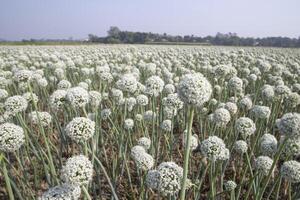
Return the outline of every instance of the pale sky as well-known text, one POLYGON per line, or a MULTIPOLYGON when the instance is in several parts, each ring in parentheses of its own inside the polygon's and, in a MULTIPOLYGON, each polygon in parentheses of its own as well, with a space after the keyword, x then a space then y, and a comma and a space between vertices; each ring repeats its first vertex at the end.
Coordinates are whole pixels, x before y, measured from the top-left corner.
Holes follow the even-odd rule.
POLYGON ((104 0, 0 0, 0 39, 17 40, 34 38, 38 39, 43 38, 55 39, 72 37, 78 39, 86 38, 89 33, 95 34, 101 36, 105 36, 110 26, 117 26, 122 30, 147 32, 162 33, 167 33, 173 35, 189 35, 193 34, 199 36, 215 35, 218 32, 226 33, 229 32, 235 32, 240 36, 264 37, 269 36, 285 36, 298 38, 300 35, 300 0, 104 0))

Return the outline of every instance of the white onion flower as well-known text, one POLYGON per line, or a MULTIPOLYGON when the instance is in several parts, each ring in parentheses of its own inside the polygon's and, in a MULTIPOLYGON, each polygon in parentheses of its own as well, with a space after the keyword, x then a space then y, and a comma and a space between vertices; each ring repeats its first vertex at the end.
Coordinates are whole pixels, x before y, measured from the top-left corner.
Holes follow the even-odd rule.
POLYGON ((69 89, 72 85, 71 84, 68 80, 62 80, 57 84, 57 88, 61 90, 65 90, 69 89))
POLYGON ((218 160, 223 160, 223 157, 226 153, 226 148, 223 140, 220 138, 216 136, 211 136, 201 142, 200 147, 201 152, 203 155, 211 160, 215 161, 218 160))
POLYGON ((213 122, 214 122, 216 126, 220 127, 224 127, 228 124, 231 119, 230 113, 227 109, 223 108, 218 108, 213 114, 213 122))
POLYGON ((260 151, 263 155, 270 156, 274 155, 276 153, 277 149, 277 140, 273 135, 269 134, 264 134, 260 139, 260 151))
POLYGON ((80 142, 85 141, 89 139, 94 135, 95 129, 95 122, 87 118, 83 117, 76 117, 70 122, 69 122, 65 129, 66 133, 70 138, 76 142, 80 142))
POLYGON ((282 116, 282 117, 279 121, 277 125, 279 129, 280 132, 285 135, 289 137, 300 137, 300 114, 298 113, 287 113, 282 116))
POLYGON ((88 183, 92 180, 93 172, 93 166, 91 162, 86 156, 82 155, 78 155, 67 159, 67 160, 61 171, 62 179, 65 183, 68 183, 74 185, 78 185, 80 186, 88 183))
POLYGON ((101 113, 100 114, 102 119, 105 120, 109 118, 111 114, 111 110, 108 108, 101 110, 101 113))
POLYGON ((81 87, 74 87, 69 89, 68 88, 66 96, 67 100, 71 103, 71 105, 77 108, 78 107, 84 107, 89 101, 89 94, 86 90, 81 87))
POLYGON ((28 105, 28 104, 27 100, 23 97, 18 95, 16 95, 7 98, 4 104, 6 112, 11 113, 9 114, 14 115, 20 112, 25 111, 28 105))
POLYGON ((5 123, 0 125, 0 150, 6 152, 12 152, 17 150, 22 146, 25 141, 25 137, 23 129, 21 127, 11 123, 5 123))
POLYGON ((131 130, 134 126, 134 121, 131 119, 129 118, 125 120, 124 123, 124 128, 127 130, 131 130))
POLYGON ((287 161, 283 163, 280 170, 281 176, 287 180, 288 181, 292 183, 299 183, 300 181, 300 163, 298 161, 292 160, 291 161, 287 161))
POLYGON ((8 97, 8 92, 4 89, 0 89, 0 100, 2 100, 8 97))
POLYGON ((124 74, 116 83, 117 87, 123 91, 125 92, 134 93, 137 89, 137 81, 135 77, 131 74, 124 74))
POLYGON ((53 187, 48 190, 42 194, 42 196, 38 199, 41 200, 77 200, 80 198, 81 192, 81 188, 78 186, 73 185, 69 184, 61 184, 63 185, 55 186, 53 187))
POLYGON ((250 111, 253 116, 257 119, 268 119, 271 113, 271 111, 269 107, 265 106, 256 105, 252 107, 251 111, 250 111))
POLYGON ((145 137, 141 137, 140 139, 139 137, 138 144, 140 146, 141 146, 146 150, 148 150, 150 148, 151 144, 151 140, 149 138, 145 137))
POLYGON ((149 101, 147 96, 142 94, 140 96, 139 94, 136 98, 136 102, 137 100, 138 105, 143 106, 149 105, 148 104, 149 101))
POLYGON ((33 103, 37 104, 39 100, 39 98, 35 93, 27 92, 23 94, 22 97, 26 99, 28 103, 30 103, 35 104, 33 103))
POLYGON ((54 91, 52 95, 50 97, 49 101, 50 105, 54 110, 58 110, 62 109, 65 104, 66 100, 66 96, 67 92, 64 90, 58 90, 54 91))
POLYGON ((172 121, 167 119, 168 120, 164 120, 161 124, 160 127, 163 131, 170 132, 172 129, 172 121))
POLYGON ((268 174, 271 169, 273 162, 273 161, 270 157, 266 156, 260 156, 255 159, 255 169, 261 173, 261 174, 265 176, 268 175, 268 174))
POLYGON ((241 140, 239 140, 235 142, 233 148, 237 153, 242 154, 246 153, 248 149, 248 145, 245 141, 241 140))
POLYGON ((40 125, 39 124, 44 127, 48 126, 51 122, 52 121, 52 117, 48 112, 44 112, 34 111, 30 113, 29 114, 29 118, 32 124, 36 125, 40 125))
POLYGON ((89 100, 90 104, 94 107, 98 107, 100 104, 102 99, 101 95, 102 94, 97 91, 89 91, 89 100))
POLYGON ((256 130, 256 126, 254 122, 249 118, 245 117, 240 117, 240 118, 236 120, 235 126, 235 130, 244 138, 246 138, 252 135, 256 130))
POLYGON ((208 81, 202 74, 198 73, 194 74, 188 74, 184 76, 178 86, 178 94, 180 98, 184 103, 194 105, 200 106, 202 105, 210 99, 212 92, 212 87, 210 83, 208 81))
POLYGON ((237 186, 237 185, 234 181, 228 180, 230 181, 226 181, 224 185, 226 191, 230 191, 234 190, 237 186))
POLYGON ((164 81, 158 76, 152 76, 146 80, 145 84, 146 88, 145 89, 145 93, 151 96, 157 97, 162 92, 164 85, 164 81))

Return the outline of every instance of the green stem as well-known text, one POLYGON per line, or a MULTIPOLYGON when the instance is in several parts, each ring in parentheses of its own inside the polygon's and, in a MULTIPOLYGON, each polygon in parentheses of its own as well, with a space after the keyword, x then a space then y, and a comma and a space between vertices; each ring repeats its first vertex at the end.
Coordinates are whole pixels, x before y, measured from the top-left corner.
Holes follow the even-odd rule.
POLYGON ((11 185, 10 180, 8 173, 8 172, 5 161, 3 159, 2 164, 2 168, 5 180, 7 192, 8 192, 9 200, 14 200, 14 197, 11 185))
POLYGON ((186 136, 184 158, 184 169, 182 181, 182 184, 180 196, 180 200, 184 200, 185 198, 186 183, 188 171, 189 160, 190 150, 190 142, 192 126, 194 113, 194 108, 192 107, 188 107, 189 112, 188 131, 186 136))

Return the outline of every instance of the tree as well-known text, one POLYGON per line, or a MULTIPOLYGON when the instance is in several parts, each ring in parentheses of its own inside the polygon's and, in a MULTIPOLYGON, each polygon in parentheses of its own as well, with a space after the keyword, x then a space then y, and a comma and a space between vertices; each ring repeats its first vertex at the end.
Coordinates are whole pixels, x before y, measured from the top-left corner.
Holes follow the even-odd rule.
POLYGON ((111 26, 109 30, 107 31, 108 35, 108 37, 118 38, 119 37, 119 33, 121 32, 119 28, 115 26, 111 26))

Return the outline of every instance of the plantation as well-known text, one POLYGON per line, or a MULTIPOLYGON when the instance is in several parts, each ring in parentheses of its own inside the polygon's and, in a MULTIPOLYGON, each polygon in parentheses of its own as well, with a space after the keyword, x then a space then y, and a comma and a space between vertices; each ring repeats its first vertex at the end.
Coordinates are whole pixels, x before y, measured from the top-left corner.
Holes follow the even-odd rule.
POLYGON ((228 199, 232 200, 293 199, 300 199, 300 61, 300 49, 179 46, 163 45, 71 45, 69 46, 0 46, 0 199, 78 200, 105 199, 228 199))

